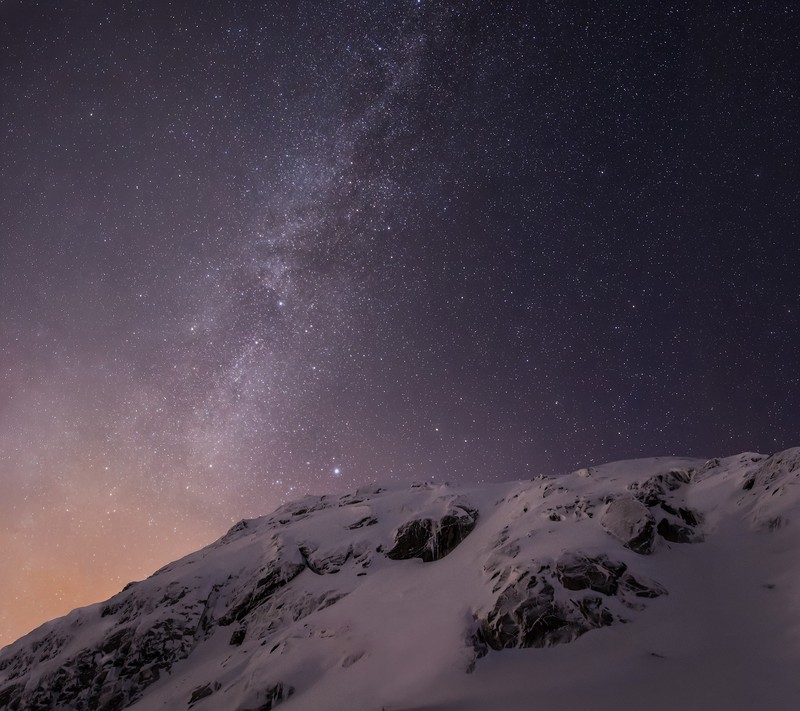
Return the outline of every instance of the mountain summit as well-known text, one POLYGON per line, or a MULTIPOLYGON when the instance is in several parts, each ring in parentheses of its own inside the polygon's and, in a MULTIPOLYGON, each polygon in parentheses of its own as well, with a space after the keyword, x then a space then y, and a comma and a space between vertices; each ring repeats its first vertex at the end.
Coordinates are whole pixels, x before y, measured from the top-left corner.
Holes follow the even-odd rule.
POLYGON ((370 486, 344 496, 308 496, 261 518, 241 521, 216 542, 127 587, 113 598, 48 623, 0 651, 0 709, 19 711, 191 710, 195 711, 342 710, 354 711, 447 710, 796 708, 800 685, 800 452, 799 447, 771 456, 748 453, 722 459, 653 458, 589 467, 564 476, 482 485, 417 484, 407 488, 370 486))

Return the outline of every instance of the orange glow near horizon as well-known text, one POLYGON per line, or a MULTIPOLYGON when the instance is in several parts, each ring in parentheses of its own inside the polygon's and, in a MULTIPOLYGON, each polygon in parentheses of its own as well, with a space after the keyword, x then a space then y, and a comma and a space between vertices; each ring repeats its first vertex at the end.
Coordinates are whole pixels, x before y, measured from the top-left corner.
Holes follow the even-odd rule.
POLYGON ((105 600, 120 591, 128 582, 145 578, 164 565, 209 543, 224 533, 231 522, 218 516, 213 520, 201 520, 178 515, 171 518, 165 511, 99 507, 98 496, 75 507, 58 507, 41 503, 15 518, 17 526, 0 529, 0 599, 11 602, 0 609, 0 647, 7 645, 49 620, 66 614, 76 608, 105 600))

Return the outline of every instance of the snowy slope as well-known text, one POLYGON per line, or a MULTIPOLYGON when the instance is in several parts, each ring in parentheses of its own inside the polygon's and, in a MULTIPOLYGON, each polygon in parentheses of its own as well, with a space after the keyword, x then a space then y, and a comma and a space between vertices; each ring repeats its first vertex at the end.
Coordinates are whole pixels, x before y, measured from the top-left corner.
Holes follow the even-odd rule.
POLYGON ((106 601, 50 622, 0 652, 0 709, 35 710, 193 709, 197 711, 343 709, 351 711, 418 709, 724 709, 796 708, 800 687, 800 448, 769 457, 749 453, 716 461, 662 458, 613 463, 560 477, 489 485, 421 485, 408 488, 369 488, 344 497, 306 497, 262 518, 240 522, 217 542, 170 565, 106 601))

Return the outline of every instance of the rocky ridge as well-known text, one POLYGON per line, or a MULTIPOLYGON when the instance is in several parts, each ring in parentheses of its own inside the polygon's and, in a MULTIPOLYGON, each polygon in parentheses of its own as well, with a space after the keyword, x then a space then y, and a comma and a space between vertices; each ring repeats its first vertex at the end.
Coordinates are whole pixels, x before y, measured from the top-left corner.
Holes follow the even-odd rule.
POLYGON ((586 468, 562 477, 539 477, 531 481, 475 486, 421 484, 406 488, 367 487, 345 496, 308 496, 259 519, 241 521, 218 541, 129 586, 109 600, 48 623, 0 652, 0 710, 25 711, 181 708, 247 711, 318 707, 317 695, 348 682, 352 691, 351 708, 376 708, 403 697, 400 690, 353 686, 352 670, 378 675, 393 667, 412 679, 443 669, 449 674, 480 675, 483 659, 513 648, 544 648, 569 644, 591 631, 622 625, 635 626, 643 616, 660 614, 650 608, 671 595, 670 585, 659 573, 659 560, 684 547, 700 549, 728 521, 738 521, 755 536, 789 530, 799 508, 800 448, 767 457, 751 453, 715 460, 655 459, 586 468), (406 655, 419 654, 419 669, 406 655))

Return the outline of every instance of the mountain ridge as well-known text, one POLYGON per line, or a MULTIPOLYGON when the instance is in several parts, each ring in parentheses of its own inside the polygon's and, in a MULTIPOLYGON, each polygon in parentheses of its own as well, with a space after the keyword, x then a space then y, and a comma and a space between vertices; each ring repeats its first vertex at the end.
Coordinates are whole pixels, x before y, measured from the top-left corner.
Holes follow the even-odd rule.
POLYGON ((787 709, 800 689, 791 670, 800 659, 800 605, 794 602, 800 589, 797 523, 800 519, 800 447, 770 456, 750 453, 712 460, 668 457, 624 461, 580 469, 568 475, 494 484, 371 486, 343 496, 306 496, 262 517, 240 521, 214 543, 172 563, 107 600, 47 623, 0 651, 0 710, 218 709, 236 711, 287 709, 530 709, 530 699, 564 708, 634 708, 646 699, 651 708, 674 707, 676 688, 686 688, 679 701, 684 708, 753 708, 753 703, 787 709))

